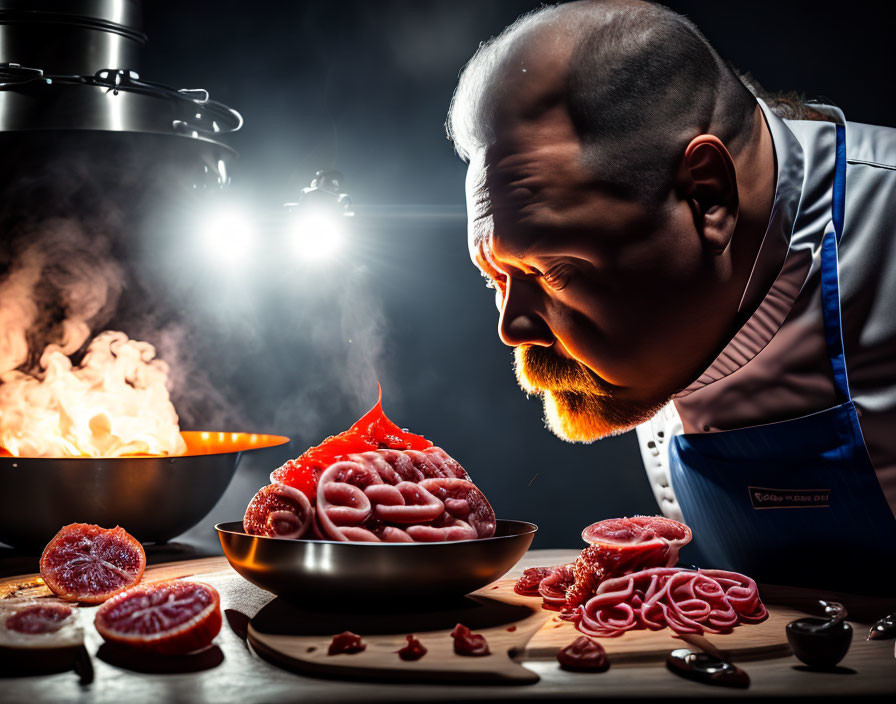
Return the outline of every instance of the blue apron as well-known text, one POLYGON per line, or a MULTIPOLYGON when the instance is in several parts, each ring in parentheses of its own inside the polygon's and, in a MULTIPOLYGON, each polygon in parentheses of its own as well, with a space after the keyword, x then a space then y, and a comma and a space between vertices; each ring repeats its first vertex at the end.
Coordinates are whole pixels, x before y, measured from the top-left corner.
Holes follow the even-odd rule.
POLYGON ((678 435, 672 439, 669 450, 672 488, 706 566, 743 572, 762 583, 807 586, 859 593, 896 595, 896 520, 882 492, 867 452, 850 392, 844 354, 838 275, 838 245, 844 225, 846 159, 844 125, 836 126, 836 161, 833 192, 832 222, 823 236, 821 252, 821 291, 825 335, 839 406, 791 420, 715 433, 678 435))

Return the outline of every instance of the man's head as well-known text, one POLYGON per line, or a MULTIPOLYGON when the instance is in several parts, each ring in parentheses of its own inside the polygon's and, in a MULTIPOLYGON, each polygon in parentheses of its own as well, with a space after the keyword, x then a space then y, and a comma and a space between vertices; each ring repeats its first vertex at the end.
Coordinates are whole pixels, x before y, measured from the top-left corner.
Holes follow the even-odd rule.
POLYGON ((768 214, 769 188, 774 189, 773 165, 765 127, 755 99, 688 20, 662 7, 630 0, 604 2, 579 2, 542 9, 522 18, 481 48, 463 70, 451 107, 447 129, 460 155, 469 162, 467 189, 470 255, 496 290, 501 340, 515 348, 517 378, 525 391, 543 395, 549 427, 566 439, 587 441, 627 429, 646 419, 696 376, 729 337, 768 214))

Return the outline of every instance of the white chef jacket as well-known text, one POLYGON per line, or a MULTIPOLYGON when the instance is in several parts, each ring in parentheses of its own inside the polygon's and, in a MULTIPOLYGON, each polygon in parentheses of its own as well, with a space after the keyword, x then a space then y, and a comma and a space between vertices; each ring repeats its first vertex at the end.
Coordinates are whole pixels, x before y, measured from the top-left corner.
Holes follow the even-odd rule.
MULTIPOLYGON (((647 473, 664 515, 682 520, 669 480, 668 440, 677 433, 709 433, 792 419, 838 405, 825 343, 820 299, 820 252, 822 237, 831 218, 832 190, 835 159, 835 122, 781 119, 759 99, 774 145, 777 168, 776 190, 769 224, 757 255, 757 265, 784 260, 776 280, 764 296, 753 276, 747 283, 742 304, 762 299, 755 311, 705 371, 650 421, 636 428, 647 473)), ((896 518, 896 129, 846 122, 846 200, 844 229, 839 249, 839 276, 846 362, 851 390, 864 439, 882 490, 896 518)), ((820 105, 820 109, 843 120, 840 110, 820 105)))

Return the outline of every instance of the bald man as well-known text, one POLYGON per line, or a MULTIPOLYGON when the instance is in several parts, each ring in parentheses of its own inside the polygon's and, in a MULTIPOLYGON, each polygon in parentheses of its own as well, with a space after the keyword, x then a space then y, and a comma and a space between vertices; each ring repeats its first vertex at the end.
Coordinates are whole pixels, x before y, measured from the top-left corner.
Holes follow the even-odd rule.
POLYGON ((588 442, 637 427, 652 484, 664 512, 691 525, 707 566, 742 570, 763 581, 891 593, 896 553, 896 199, 896 130, 845 122, 839 109, 764 95, 732 71, 689 20, 659 5, 617 0, 563 4, 526 15, 478 50, 461 74, 448 119, 449 136, 466 162, 469 253, 497 294, 500 339, 515 350, 515 372, 523 390, 543 398, 547 426, 565 440, 588 442))

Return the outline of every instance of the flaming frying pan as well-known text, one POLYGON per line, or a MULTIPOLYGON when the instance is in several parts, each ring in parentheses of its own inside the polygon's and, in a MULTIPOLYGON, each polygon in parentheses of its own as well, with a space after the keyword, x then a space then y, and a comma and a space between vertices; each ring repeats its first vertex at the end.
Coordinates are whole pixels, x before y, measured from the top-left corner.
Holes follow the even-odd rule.
POLYGON ((228 486, 244 452, 280 446, 289 442, 289 438, 277 435, 193 431, 181 433, 187 445, 186 453, 176 456, 134 456, 110 458, 69 457, 57 458, 31 458, 15 457, 0 451, 0 541, 18 548, 43 547, 62 526, 74 522, 93 523, 106 527, 120 525, 142 542, 165 542, 195 525, 213 508, 228 486))

